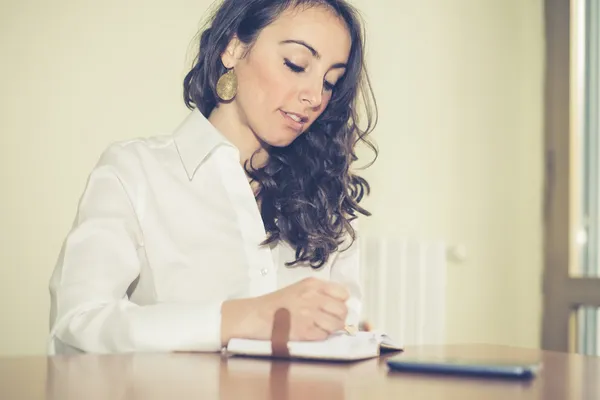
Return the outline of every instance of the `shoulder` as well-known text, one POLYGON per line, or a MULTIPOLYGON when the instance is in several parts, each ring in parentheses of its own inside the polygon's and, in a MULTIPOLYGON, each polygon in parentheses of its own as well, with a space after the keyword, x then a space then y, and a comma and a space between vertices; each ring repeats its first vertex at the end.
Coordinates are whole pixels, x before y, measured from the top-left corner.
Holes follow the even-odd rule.
POLYGON ((163 135, 144 138, 137 138, 114 142, 109 144, 101 153, 94 170, 104 169, 109 170, 120 177, 132 177, 144 171, 152 161, 157 161, 174 151, 173 139, 172 135, 163 135))
POLYGON ((172 135, 163 135, 144 138, 137 138, 113 142, 108 145, 102 152, 98 162, 99 165, 108 164, 120 165, 134 162, 138 162, 149 156, 157 155, 174 146, 172 135))

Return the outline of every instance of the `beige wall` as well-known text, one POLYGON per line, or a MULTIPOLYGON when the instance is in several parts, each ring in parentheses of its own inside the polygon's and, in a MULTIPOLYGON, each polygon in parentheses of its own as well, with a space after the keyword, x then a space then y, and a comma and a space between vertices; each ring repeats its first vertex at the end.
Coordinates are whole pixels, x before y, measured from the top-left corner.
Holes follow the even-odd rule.
MULTIPOLYGON (((538 346, 540 305, 541 237, 540 214, 541 170, 542 6, 540 0, 422 0, 355 0, 368 21, 370 70, 380 106, 380 122, 375 137, 382 150, 378 163, 368 173, 375 190, 368 204, 376 216, 366 224, 366 230, 444 238, 451 244, 464 244, 469 252, 466 262, 449 266, 448 340, 452 342, 483 342, 538 346)), ((106 1, 61 0, 57 2, 4 0, 0 4, 0 160, 1 164, 0 231, 0 354, 35 354, 44 352, 48 309, 47 283, 63 239, 70 225, 87 176, 102 150, 113 140, 158 134, 172 129, 187 112, 181 100, 181 83, 190 55, 186 53, 208 1, 173 0, 169 2, 144 0, 106 1)))
POLYGON ((537 0, 480 0, 370 1, 362 0, 361 4, 379 4, 367 8, 365 13, 370 21, 370 65, 380 103, 381 119, 375 137, 383 150, 379 161, 369 174, 376 189, 369 203, 376 214, 367 228, 418 236, 443 238, 450 244, 465 244, 468 254, 467 262, 449 266, 448 337, 449 342, 484 342, 531 346, 537 346, 539 341, 541 242, 542 89, 543 69, 542 2, 537 0))

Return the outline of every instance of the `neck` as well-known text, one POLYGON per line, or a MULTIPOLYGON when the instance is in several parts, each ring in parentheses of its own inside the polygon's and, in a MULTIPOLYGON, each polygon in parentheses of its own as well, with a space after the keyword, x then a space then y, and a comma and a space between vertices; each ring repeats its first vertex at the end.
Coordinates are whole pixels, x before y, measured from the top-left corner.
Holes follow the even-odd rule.
POLYGON ((268 156, 265 146, 251 129, 247 125, 243 123, 237 110, 234 103, 228 104, 221 104, 212 111, 208 119, 218 131, 240 151, 240 162, 243 166, 251 157, 258 150, 258 154, 253 159, 253 167, 258 168, 266 164, 268 156))

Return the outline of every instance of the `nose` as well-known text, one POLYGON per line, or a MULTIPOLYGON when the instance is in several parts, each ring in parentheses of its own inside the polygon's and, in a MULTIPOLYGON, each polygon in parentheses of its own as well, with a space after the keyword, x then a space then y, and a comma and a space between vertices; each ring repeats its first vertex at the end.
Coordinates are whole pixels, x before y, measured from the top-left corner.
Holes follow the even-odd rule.
POLYGON ((300 95, 300 99, 303 104, 308 104, 312 108, 317 108, 321 106, 322 102, 323 84, 321 80, 318 84, 313 83, 309 83, 301 90, 300 95))

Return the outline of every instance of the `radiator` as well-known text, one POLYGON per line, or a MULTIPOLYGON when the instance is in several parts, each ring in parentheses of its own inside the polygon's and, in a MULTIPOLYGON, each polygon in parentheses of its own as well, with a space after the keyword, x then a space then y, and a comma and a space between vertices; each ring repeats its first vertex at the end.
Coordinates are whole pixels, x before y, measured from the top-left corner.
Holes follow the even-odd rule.
POLYGON ((440 241, 428 241, 389 237, 365 236, 360 238, 361 276, 363 290, 362 320, 368 322, 375 330, 387 333, 392 339, 404 345, 441 344, 445 343, 446 273, 446 245, 440 241))

